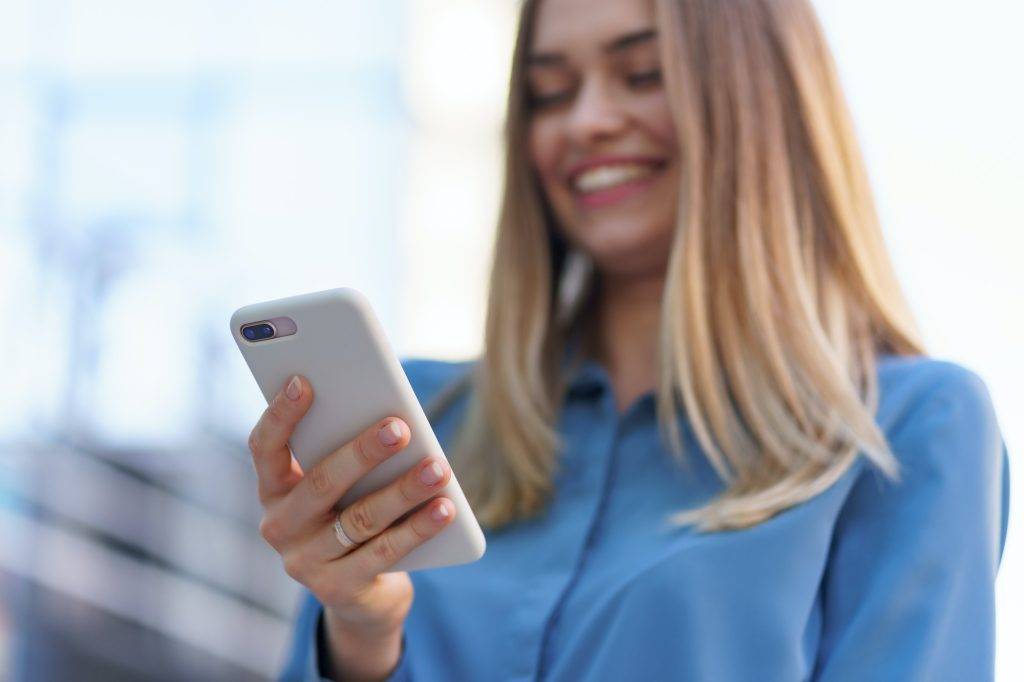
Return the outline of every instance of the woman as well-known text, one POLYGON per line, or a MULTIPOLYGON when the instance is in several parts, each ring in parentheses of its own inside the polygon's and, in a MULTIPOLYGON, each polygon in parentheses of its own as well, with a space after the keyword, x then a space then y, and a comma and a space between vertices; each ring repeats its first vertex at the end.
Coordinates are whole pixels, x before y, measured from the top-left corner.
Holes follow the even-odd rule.
POLYGON ((439 496, 403 519, 451 478, 446 463, 428 459, 401 480, 343 510, 337 537, 331 505, 366 471, 409 441, 408 425, 386 418, 304 475, 287 452, 286 439, 314 399, 308 381, 297 376, 271 403, 250 438, 266 513, 260 532, 281 553, 287 572, 307 587, 285 678, 465 680, 847 680, 981 680, 993 677, 994 581, 1007 528, 1007 457, 985 386, 969 370, 925 357, 883 247, 868 184, 828 49, 808 0, 526 0, 514 53, 507 123, 507 168, 493 268, 484 354, 478 363, 408 362, 404 365, 487 535, 488 551, 478 562, 413 574, 388 571, 395 560, 451 522, 453 505, 439 496))

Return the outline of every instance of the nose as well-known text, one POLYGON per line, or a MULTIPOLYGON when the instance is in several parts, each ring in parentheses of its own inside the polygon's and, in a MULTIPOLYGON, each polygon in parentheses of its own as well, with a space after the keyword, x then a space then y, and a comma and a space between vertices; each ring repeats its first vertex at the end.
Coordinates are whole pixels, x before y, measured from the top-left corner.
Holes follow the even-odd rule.
POLYGON ((573 142, 581 146, 586 146, 598 140, 609 138, 621 133, 626 126, 628 118, 622 104, 611 90, 609 84, 598 78, 592 78, 581 85, 571 111, 568 123, 568 133, 573 142))

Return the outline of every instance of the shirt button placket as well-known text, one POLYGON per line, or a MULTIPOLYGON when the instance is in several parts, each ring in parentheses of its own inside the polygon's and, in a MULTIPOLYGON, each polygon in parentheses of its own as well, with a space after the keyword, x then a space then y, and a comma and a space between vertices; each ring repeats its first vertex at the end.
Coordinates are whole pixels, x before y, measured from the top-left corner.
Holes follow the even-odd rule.
POLYGON ((582 475, 592 476, 585 486, 581 486, 581 493, 590 496, 587 526, 575 553, 575 561, 556 599, 551 605, 541 633, 541 642, 538 653, 535 680, 543 680, 549 669, 552 658, 557 652, 551 648, 551 640, 559 619, 561 608, 585 566, 587 555, 592 544, 601 520, 601 513, 610 490, 612 466, 622 424, 615 405, 613 391, 605 389, 594 411, 599 413, 592 417, 596 426, 597 438, 588 439, 587 449, 600 454, 600 459, 587 457, 591 464, 580 471, 582 475))

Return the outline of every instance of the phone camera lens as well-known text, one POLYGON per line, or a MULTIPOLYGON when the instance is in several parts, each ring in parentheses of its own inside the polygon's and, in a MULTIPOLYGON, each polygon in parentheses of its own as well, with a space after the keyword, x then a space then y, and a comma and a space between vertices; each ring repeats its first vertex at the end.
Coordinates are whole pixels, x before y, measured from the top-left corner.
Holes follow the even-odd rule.
POLYGON ((275 333, 272 325, 265 323, 255 324, 247 327, 242 330, 243 335, 249 340, 256 341, 273 337, 275 333))

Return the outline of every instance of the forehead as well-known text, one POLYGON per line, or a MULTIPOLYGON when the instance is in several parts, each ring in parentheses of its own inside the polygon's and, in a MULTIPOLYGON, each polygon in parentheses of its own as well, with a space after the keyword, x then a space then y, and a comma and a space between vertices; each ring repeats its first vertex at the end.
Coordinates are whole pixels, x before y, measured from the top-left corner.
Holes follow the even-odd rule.
POLYGON ((552 52, 586 54, 600 52, 600 47, 622 35, 654 26, 654 0, 539 0, 533 21, 531 47, 531 52, 552 52))

